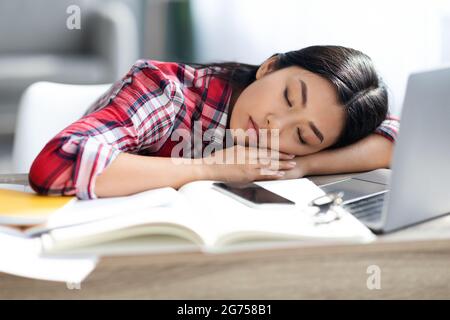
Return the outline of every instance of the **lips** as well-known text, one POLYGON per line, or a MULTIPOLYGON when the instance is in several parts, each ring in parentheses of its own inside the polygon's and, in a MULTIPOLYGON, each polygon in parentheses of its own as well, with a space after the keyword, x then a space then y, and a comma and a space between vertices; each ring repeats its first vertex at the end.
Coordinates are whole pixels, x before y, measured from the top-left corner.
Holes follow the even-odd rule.
POLYGON ((251 117, 249 117, 248 126, 247 130, 254 130, 257 135, 259 131, 259 128, 257 124, 255 123, 251 117))
POLYGON ((247 130, 250 140, 251 138, 254 142, 258 143, 259 139, 259 128, 257 124, 255 123, 251 117, 249 117, 247 130))

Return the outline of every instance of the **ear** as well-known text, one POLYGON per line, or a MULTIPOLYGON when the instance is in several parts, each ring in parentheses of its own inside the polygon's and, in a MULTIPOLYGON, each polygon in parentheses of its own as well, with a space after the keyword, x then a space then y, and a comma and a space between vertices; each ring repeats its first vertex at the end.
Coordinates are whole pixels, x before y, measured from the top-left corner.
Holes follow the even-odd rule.
POLYGON ((276 55, 269 58, 262 64, 260 66, 257 71, 256 76, 256 80, 258 80, 267 74, 268 74, 276 70, 277 70, 278 55, 276 55))

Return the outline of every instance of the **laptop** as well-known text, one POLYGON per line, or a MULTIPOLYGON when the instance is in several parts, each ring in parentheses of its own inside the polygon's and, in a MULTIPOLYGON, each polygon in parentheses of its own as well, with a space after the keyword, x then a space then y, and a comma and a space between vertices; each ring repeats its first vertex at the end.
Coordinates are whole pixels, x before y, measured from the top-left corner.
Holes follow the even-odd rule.
POLYGON ((406 92, 401 115, 401 126, 394 150, 393 158, 391 166, 392 170, 380 169, 354 176, 349 179, 320 186, 326 192, 344 191, 343 206, 375 233, 386 233, 441 216, 450 212, 450 67, 447 68, 411 74, 408 79, 406 92))

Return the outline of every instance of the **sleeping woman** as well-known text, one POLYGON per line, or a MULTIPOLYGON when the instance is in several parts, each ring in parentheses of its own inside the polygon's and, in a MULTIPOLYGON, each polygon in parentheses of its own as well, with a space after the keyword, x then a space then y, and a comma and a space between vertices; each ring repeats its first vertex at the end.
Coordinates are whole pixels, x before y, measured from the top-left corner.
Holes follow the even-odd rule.
POLYGON ((118 81, 89 108, 82 118, 67 127, 49 141, 34 161, 29 176, 31 186, 37 193, 52 195, 75 195, 80 199, 93 199, 103 197, 122 196, 160 187, 179 187, 194 180, 217 180, 231 182, 246 182, 269 179, 289 179, 312 175, 365 171, 389 166, 400 121, 389 115, 387 90, 368 56, 357 50, 339 46, 311 46, 302 49, 273 55, 259 65, 230 62, 205 64, 164 62, 153 60, 138 60, 123 78, 118 81), (271 152, 259 152, 265 148, 271 152))

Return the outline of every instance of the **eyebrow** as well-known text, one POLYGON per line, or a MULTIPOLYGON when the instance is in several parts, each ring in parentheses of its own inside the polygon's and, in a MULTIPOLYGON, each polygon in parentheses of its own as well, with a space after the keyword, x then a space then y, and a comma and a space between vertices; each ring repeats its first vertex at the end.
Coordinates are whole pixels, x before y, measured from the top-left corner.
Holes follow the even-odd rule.
POLYGON ((320 139, 321 143, 322 143, 324 139, 323 135, 319 129, 315 126, 313 122, 310 121, 309 123, 309 127, 310 126, 312 130, 319 139, 320 139))
MULTIPOLYGON (((301 85, 302 91, 301 89, 302 97, 302 102, 303 106, 306 106, 307 100, 307 91, 308 91, 306 83, 301 79, 299 79, 299 81, 301 85)), ((320 130, 317 128, 313 122, 309 122, 309 125, 312 130, 317 137, 318 137, 322 144, 324 137, 320 130)))
POLYGON ((301 89, 302 95, 302 102, 303 106, 306 106, 307 100, 307 91, 308 91, 306 83, 302 80, 300 78, 299 81, 301 85, 302 91, 301 89))

